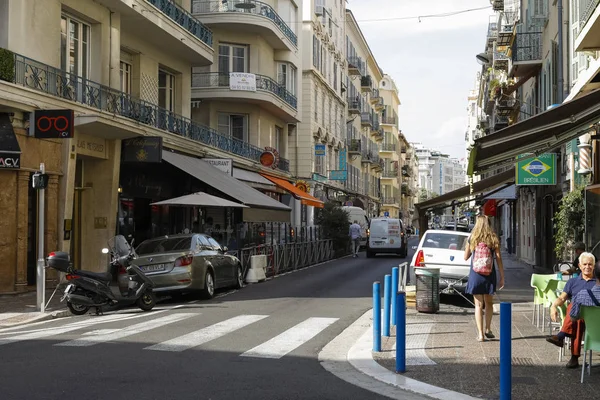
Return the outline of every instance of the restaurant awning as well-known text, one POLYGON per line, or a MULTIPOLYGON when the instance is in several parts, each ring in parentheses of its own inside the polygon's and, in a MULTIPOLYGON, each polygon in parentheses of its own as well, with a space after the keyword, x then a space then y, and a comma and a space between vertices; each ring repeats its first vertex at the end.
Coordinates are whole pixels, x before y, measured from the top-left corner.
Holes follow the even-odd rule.
POLYGON ((292 194, 295 197, 301 200, 301 204, 302 204, 319 208, 324 208, 324 203, 320 200, 307 193, 302 191, 289 182, 285 180, 265 174, 260 174, 264 177, 278 186, 292 194))
POLYGON ((289 214, 291 208, 241 182, 233 177, 225 173, 200 159, 179 154, 164 150, 162 154, 163 160, 223 193, 250 207, 283 211, 289 214))
POLYGON ((518 123, 476 140, 471 151, 467 173, 471 175, 475 173, 480 173, 494 169, 508 163, 515 163, 516 157, 522 155, 541 154, 550 150, 586 133, 592 125, 600 120, 600 89, 579 98, 575 99, 518 123))
POLYGON ((213 207, 221 207, 244 208, 248 208, 248 206, 230 201, 225 199, 202 192, 198 192, 158 202, 150 204, 153 205, 186 206, 213 207))
POLYGON ((20 162, 21 150, 12 124, 7 113, 0 113, 0 169, 20 169, 20 162))
POLYGON ((515 177, 515 172, 513 168, 509 170, 493 176, 473 183, 473 190, 471 193, 471 187, 467 185, 459 189, 444 194, 420 203, 415 204, 420 213, 421 212, 428 210, 449 202, 453 200, 458 200, 462 199, 485 192, 489 192, 502 185, 510 184, 514 183, 515 177))

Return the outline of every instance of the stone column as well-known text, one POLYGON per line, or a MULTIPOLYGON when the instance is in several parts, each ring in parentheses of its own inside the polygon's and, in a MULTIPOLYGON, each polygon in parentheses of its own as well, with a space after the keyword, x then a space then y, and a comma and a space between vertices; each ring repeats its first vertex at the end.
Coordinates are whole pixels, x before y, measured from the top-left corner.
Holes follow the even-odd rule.
MULTIPOLYGON (((45 230, 44 234, 45 238, 45 254, 58 249, 58 228, 59 210, 58 203, 59 179, 58 175, 50 175, 47 189, 46 190, 45 230)), ((58 274, 56 270, 52 269, 46 269, 46 280, 52 281, 57 280, 58 274)))
POLYGON ((16 276, 15 287, 16 291, 25 291, 27 286, 27 262, 28 228, 29 218, 28 209, 28 193, 30 181, 30 173, 27 171, 18 170, 17 185, 17 253, 16 276))

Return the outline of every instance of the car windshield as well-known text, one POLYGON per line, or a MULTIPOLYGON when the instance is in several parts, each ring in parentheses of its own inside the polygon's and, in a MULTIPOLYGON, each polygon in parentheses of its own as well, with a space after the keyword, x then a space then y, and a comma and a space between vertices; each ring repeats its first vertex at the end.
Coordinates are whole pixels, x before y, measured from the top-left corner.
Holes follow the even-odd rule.
POLYGON ((425 248, 438 248, 456 250, 464 251, 467 243, 468 243, 468 236, 450 233, 431 232, 425 234, 422 247, 425 248))
POLYGON ((164 237, 162 238, 150 239, 143 242, 137 247, 136 251, 138 255, 183 251, 191 249, 191 241, 192 237, 183 237, 172 238, 164 237))

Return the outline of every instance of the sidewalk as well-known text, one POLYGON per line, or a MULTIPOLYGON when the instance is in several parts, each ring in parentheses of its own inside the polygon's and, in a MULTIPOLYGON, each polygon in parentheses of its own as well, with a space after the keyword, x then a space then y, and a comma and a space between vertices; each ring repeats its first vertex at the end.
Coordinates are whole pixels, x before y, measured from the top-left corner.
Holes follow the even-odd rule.
MULTIPOLYGON (((61 303, 62 292, 59 288, 46 308, 46 313, 36 312, 36 305, 37 295, 35 291, 16 294, 0 295, 0 328, 7 328, 50 319, 63 317, 71 315, 65 303, 61 303)), ((55 289, 47 289, 45 299, 47 304, 55 289)))
MULTIPOLYGON (((499 399, 499 315, 495 314, 492 329, 497 338, 482 343, 476 341, 476 328, 473 308, 465 302, 444 297, 438 314, 418 313, 411 304, 407 312, 407 373, 398 375, 431 385, 478 398, 499 399)), ((597 388, 600 383, 600 369, 593 368, 590 376, 585 375, 584 384, 580 383, 581 368, 569 370, 564 367, 571 354, 566 349, 563 360, 559 361, 559 349, 545 341, 548 327, 538 329, 531 323, 532 313, 532 290, 529 286, 531 273, 549 273, 545 271, 534 271, 531 266, 519 262, 507 254, 503 254, 505 270, 506 289, 499 292, 496 302, 512 302, 512 357, 512 396, 516 399, 580 398, 585 399, 597 397, 597 388)), ((382 353, 373 353, 373 357, 381 366, 395 372, 395 331, 392 329, 392 337, 382 339, 382 353)), ((593 354, 596 361, 599 355, 593 354)))

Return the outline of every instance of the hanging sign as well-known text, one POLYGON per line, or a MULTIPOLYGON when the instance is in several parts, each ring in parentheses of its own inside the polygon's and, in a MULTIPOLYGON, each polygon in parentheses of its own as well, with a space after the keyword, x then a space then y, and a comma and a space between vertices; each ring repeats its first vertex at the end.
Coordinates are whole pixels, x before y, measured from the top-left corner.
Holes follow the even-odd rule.
POLYGON ((74 110, 35 110, 32 114, 32 121, 30 121, 30 135, 31 135, 37 138, 54 139, 68 139, 73 138, 74 130, 74 110))

